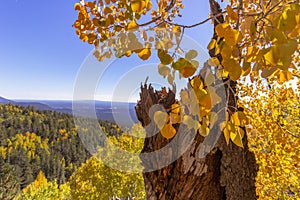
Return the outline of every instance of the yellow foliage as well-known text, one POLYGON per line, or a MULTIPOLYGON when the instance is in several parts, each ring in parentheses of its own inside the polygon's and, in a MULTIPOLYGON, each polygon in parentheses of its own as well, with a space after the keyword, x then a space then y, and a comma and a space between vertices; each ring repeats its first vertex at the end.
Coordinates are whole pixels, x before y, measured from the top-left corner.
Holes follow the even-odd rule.
POLYGON ((299 199, 300 197, 300 136, 300 93, 293 87, 283 86, 273 83, 269 89, 267 85, 260 84, 256 87, 248 86, 241 86, 242 96, 245 96, 240 103, 245 108, 245 112, 251 125, 247 127, 248 133, 249 146, 255 154, 257 162, 259 166, 259 171, 256 179, 257 193, 261 199, 299 199))
POLYGON ((100 199, 108 199, 114 197, 126 197, 131 195, 137 199, 144 199, 145 194, 143 180, 141 173, 130 173, 122 172, 111 167, 112 166, 107 166, 107 163, 112 163, 116 166, 124 165, 124 162, 131 162, 137 166, 140 166, 140 160, 138 156, 136 157, 124 158, 117 150, 118 147, 129 152, 136 153, 140 152, 143 146, 143 140, 144 134, 143 127, 139 124, 135 124, 128 134, 125 133, 117 138, 115 137, 109 137, 106 148, 99 148, 99 156, 97 155, 93 156, 84 163, 70 178, 70 183, 72 199, 85 199, 89 200, 100 199))

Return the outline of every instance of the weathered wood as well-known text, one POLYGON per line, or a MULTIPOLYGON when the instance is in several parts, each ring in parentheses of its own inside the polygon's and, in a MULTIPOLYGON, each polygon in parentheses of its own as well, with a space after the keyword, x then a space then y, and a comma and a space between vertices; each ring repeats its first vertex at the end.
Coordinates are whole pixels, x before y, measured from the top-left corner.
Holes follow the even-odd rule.
MULTIPOLYGON (((197 200, 223 199, 230 200, 248 200, 257 199, 255 188, 255 180, 257 169, 254 154, 248 150, 246 135, 243 139, 244 148, 239 148, 231 143, 227 145, 224 138, 223 133, 219 138, 215 146, 206 157, 200 159, 199 152, 199 148, 204 139, 201 135, 194 132, 183 127, 172 140, 167 140, 155 129, 155 125, 150 121, 153 114, 152 106, 157 104, 167 110, 176 102, 175 95, 172 91, 166 91, 165 88, 160 91, 154 91, 151 86, 145 84, 141 86, 140 100, 136 107, 136 113, 139 120, 146 129, 146 137, 141 155, 142 165, 146 168, 143 174, 145 184, 147 200, 187 200, 185 199, 197 200), (147 153, 155 152, 161 149, 165 150, 150 156, 147 153)), ((226 94, 231 112, 235 112, 237 109, 235 90, 236 82, 230 81, 231 92, 227 92, 226 94)), ((222 11, 218 3, 213 0, 209 0, 211 7, 211 12, 213 15, 220 14, 222 11)), ((219 15, 214 21, 214 25, 224 22, 223 16, 219 15)), ((209 52, 211 56, 217 56, 220 61, 222 60, 221 55, 215 55, 214 49, 209 52)), ((207 73, 202 69, 200 76, 207 73)), ((175 127, 177 130, 183 126, 175 127)), ((214 34, 213 38, 217 38, 216 34, 214 34)))
MULTIPOLYGON (((172 200, 189 199, 201 200, 212 199, 256 199, 254 182, 255 184, 256 166, 254 155, 248 150, 246 136, 244 139, 245 148, 243 149, 231 144, 227 146, 224 139, 223 134, 220 138, 215 148, 205 158, 200 159, 198 155, 198 148, 204 138, 199 134, 197 134, 187 151, 174 162, 167 166, 155 171, 143 173, 147 195, 147 199, 153 200, 160 199, 168 199, 172 200)), ((151 86, 144 85, 141 89, 141 100, 136 107, 137 115, 145 127, 150 123, 149 110, 151 106, 160 102, 162 106, 168 109, 171 104, 175 102, 175 97, 171 90, 163 97, 159 91, 154 92, 151 86)), ((172 141, 162 137, 160 133, 155 134, 146 131, 147 133, 142 154, 156 151, 164 147, 172 141)), ((172 159, 172 155, 168 154, 163 157, 149 158, 146 156, 141 156, 142 164, 147 168, 155 166, 163 166, 168 159, 172 159)), ((170 152, 177 152, 176 147, 170 146, 170 152)), ((180 141, 174 144, 181 144, 180 141)))

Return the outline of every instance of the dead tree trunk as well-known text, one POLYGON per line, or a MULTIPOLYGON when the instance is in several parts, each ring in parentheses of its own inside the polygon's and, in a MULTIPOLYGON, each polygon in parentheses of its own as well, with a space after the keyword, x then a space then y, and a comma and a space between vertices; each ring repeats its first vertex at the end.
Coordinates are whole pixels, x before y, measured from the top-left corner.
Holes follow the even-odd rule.
MULTIPOLYGON (((165 139, 153 126, 150 119, 153 113, 150 108, 154 105, 158 104, 168 110, 175 101, 175 94, 171 91, 166 92, 158 91, 154 91, 152 87, 145 85, 141 86, 140 100, 136 108, 136 112, 139 120, 146 129, 146 137, 141 155, 142 164, 145 168, 143 175, 145 184, 147 200, 152 200, 218 200, 222 199, 231 200, 248 200, 257 199, 255 188, 255 179, 257 171, 257 167, 254 154, 249 151, 247 144, 247 135, 243 139, 244 148, 238 147, 231 143, 227 145, 222 134, 215 146, 206 157, 199 159, 199 147, 204 139, 201 135, 191 131, 182 131, 174 138, 170 140, 165 139), (149 156, 151 152, 155 152, 161 149, 164 150, 160 153, 149 156), (187 145, 187 143, 183 141, 191 142, 187 145), (184 149, 185 144, 188 148, 184 149)), ((211 6, 212 14, 218 14, 222 11, 219 6, 214 0, 210 0, 211 6)), ((231 93, 227 93, 230 107, 237 108, 235 94, 231 93)), ((223 16, 219 16, 215 21, 215 25, 224 21, 223 16)), ((221 60, 220 55, 214 55, 214 51, 210 51, 210 56, 216 56, 221 60)), ((231 82, 230 87, 235 88, 235 82, 231 82)))
MULTIPOLYGON (((147 171, 143 173, 146 190, 147 199, 152 200, 179 200, 192 199, 197 200, 218 199, 226 199, 249 200, 256 199, 255 186, 255 180, 257 169, 254 154, 250 152, 247 146, 247 137, 243 138, 244 148, 238 147, 231 143, 227 145, 223 136, 220 137, 214 149, 204 158, 200 159, 198 155, 199 147, 204 138, 199 134, 194 135, 191 131, 189 134, 195 136, 194 140, 185 153, 172 163, 156 171, 147 171)), ((171 90, 167 95, 162 96, 159 92, 154 92, 152 87, 144 85, 141 89, 141 100, 136 108, 138 117, 144 126, 150 125, 149 109, 151 106, 159 103, 167 109, 175 100, 174 95, 171 90)), ((163 166, 174 157, 178 150, 175 145, 169 147, 164 151, 168 153, 159 154, 155 157, 141 156, 143 166, 147 169, 163 166)), ((148 132, 146 129, 147 135, 142 153, 143 154, 156 151, 166 146, 170 141, 162 137, 160 133, 156 134, 152 132, 148 132)), ((186 134, 177 137, 178 142, 174 144, 183 144, 179 141, 185 140, 186 134)), ((148 130, 154 130, 150 128, 148 130)))

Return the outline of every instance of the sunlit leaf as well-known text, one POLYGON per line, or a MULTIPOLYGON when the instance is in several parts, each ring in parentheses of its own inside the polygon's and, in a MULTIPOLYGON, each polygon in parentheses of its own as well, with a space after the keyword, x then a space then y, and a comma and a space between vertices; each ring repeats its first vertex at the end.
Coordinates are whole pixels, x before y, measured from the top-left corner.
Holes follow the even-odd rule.
POLYGON ((137 22, 136 24, 135 20, 134 20, 130 21, 130 22, 127 27, 128 31, 129 30, 137 29, 138 27, 137 22))
POLYGON ((190 80, 190 82, 191 86, 195 89, 203 89, 204 85, 202 78, 200 76, 196 76, 194 77, 190 80))
POLYGON ((133 0, 135 1, 131 1, 131 8, 133 12, 138 12, 138 13, 142 11, 146 6, 146 5, 145 1, 141 0, 133 0))
POLYGON ((241 67, 238 62, 232 59, 226 59, 225 61, 225 58, 222 62, 222 66, 223 65, 225 70, 228 71, 229 75, 231 80, 235 81, 239 79, 242 73, 242 71, 241 67))
POLYGON ((229 28, 227 28, 226 33, 225 35, 224 33, 224 37, 226 42, 229 46, 233 46, 237 44, 237 43, 241 41, 242 37, 242 36, 241 32, 235 29, 229 28))
POLYGON ((171 108, 170 117, 170 122, 173 124, 180 123, 181 121, 181 109, 180 105, 176 103, 177 104, 172 104, 171 108))
POLYGON ((176 130, 172 125, 171 123, 166 123, 168 124, 165 124, 161 130, 160 131, 160 132, 164 138, 169 139, 173 138, 176 134, 176 130))
POLYGON ((243 148, 242 137, 241 138, 239 127, 238 128, 238 129, 231 130, 230 133, 230 138, 233 143, 238 146, 243 148))
POLYGON ((138 53, 138 56, 143 60, 148 60, 150 58, 151 54, 151 49, 149 48, 144 48, 143 50, 138 53))
POLYGON ((232 118, 235 126, 244 126, 248 124, 248 120, 246 116, 243 112, 239 111, 238 111, 236 112, 232 115, 232 118))
POLYGON ((208 45, 207 48, 209 50, 213 50, 211 49, 215 48, 217 41, 214 39, 212 39, 208 45))

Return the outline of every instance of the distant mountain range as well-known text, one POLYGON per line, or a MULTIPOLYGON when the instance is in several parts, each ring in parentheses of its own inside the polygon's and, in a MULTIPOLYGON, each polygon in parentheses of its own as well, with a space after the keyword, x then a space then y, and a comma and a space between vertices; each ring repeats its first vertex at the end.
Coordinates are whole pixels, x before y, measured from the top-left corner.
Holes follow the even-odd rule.
POLYGON ((14 102, 10 100, 2 97, 0 97, 0 103, 5 104, 9 103, 13 103, 14 102))
MULTIPOLYGON (((121 126, 125 126, 129 127, 138 122, 134 109, 135 103, 117 102, 99 101, 95 101, 95 108, 96 114, 98 119, 109 121, 117 124, 121 126)), ((10 103, 14 105, 18 105, 27 107, 28 106, 33 106, 39 110, 50 110, 59 112, 64 113, 73 114, 72 105, 73 102, 70 100, 12 100, 0 97, 0 104, 6 104, 10 103)), ((84 101, 80 103, 80 115, 85 117, 88 116, 87 112, 89 107, 86 106, 92 105, 90 101, 84 101)))

